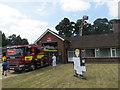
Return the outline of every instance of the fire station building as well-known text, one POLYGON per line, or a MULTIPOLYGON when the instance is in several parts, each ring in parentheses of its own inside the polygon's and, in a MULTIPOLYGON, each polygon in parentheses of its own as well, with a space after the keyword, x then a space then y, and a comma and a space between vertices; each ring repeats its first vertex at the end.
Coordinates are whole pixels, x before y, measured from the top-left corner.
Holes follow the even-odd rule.
POLYGON ((72 62, 74 55, 75 57, 74 52, 76 48, 81 50, 85 59, 86 59, 86 62, 118 62, 120 59, 120 41, 119 43, 120 37, 119 38, 120 32, 120 23, 114 23, 114 29, 113 27, 114 32, 109 34, 104 34, 92 35, 76 37, 64 38, 66 37, 61 36, 54 32, 48 29, 36 40, 34 44, 41 46, 45 46, 45 47, 53 49, 53 50, 56 49, 58 50, 57 54, 58 60, 61 64, 62 63, 72 62))

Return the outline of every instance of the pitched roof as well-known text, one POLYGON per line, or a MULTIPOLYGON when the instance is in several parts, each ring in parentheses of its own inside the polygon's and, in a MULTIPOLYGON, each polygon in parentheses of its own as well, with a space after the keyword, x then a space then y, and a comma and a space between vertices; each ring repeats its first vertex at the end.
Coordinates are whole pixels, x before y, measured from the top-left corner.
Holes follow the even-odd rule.
POLYGON ((66 40, 64 38, 56 33, 49 29, 47 29, 35 42, 33 43, 37 43, 37 41, 39 41, 42 37, 48 33, 48 32, 52 34, 63 41, 66 40))
POLYGON ((70 48, 97 48, 102 47, 100 48, 104 47, 102 48, 107 47, 113 47, 120 46, 120 41, 119 43, 120 38, 120 36, 119 38, 120 33, 117 33, 105 34, 91 35, 79 37, 64 37, 60 35, 58 35, 58 34, 54 32, 49 29, 47 29, 35 42, 36 45, 37 41, 39 41, 43 36, 44 38, 44 34, 45 36, 48 32, 54 35, 63 41, 65 41, 65 40, 70 42, 70 48))
POLYGON ((68 39, 70 42, 70 48, 94 48, 105 47, 109 47, 120 46, 120 43, 117 41, 120 40, 120 37, 118 37, 120 34, 120 33, 114 34, 116 33, 112 33, 110 34, 105 34, 97 35, 93 35, 78 37, 72 37, 68 39))

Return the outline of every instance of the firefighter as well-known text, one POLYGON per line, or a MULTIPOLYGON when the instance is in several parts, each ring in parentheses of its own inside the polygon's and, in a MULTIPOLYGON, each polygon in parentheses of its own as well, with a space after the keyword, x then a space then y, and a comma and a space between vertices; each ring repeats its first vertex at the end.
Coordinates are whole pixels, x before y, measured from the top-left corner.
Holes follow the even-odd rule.
POLYGON ((83 63, 81 57, 79 56, 80 52, 79 49, 76 49, 75 52, 76 57, 73 57, 74 67, 75 73, 74 77, 78 77, 79 74, 80 76, 80 78, 85 80, 86 79, 83 75, 83 70, 85 73, 85 70, 83 68, 83 63))
POLYGON ((55 67, 56 69, 56 58, 55 54, 53 54, 52 61, 53 70, 55 67))

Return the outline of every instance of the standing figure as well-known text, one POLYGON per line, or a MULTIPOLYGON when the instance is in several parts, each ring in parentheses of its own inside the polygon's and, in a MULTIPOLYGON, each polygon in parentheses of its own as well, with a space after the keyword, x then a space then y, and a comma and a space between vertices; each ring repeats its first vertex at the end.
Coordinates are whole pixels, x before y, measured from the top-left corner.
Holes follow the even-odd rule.
POLYGON ((80 59, 81 63, 82 71, 83 73, 86 72, 85 60, 85 56, 84 51, 86 50, 81 50, 81 59, 80 57, 81 61, 80 59))
POLYGON ((54 69, 56 66, 56 57, 53 53, 52 60, 52 65, 54 69))
POLYGON ((6 60, 2 63, 3 70, 2 75, 3 75, 7 76, 8 66, 8 64, 6 60))
POLYGON ((76 49, 75 52, 76 57, 73 57, 74 66, 75 74, 75 75, 73 76, 78 77, 79 74, 81 79, 86 79, 83 75, 82 71, 83 72, 84 71, 85 72, 87 70, 83 70, 82 61, 82 60, 79 55, 80 53, 79 49, 76 49))

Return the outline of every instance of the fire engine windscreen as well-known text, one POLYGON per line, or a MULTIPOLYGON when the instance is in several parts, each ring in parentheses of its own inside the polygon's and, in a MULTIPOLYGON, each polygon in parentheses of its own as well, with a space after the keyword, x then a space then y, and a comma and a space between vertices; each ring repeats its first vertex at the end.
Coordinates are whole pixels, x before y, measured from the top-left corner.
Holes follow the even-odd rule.
POLYGON ((16 48, 11 48, 7 49, 7 56, 20 56, 25 54, 25 48, 18 47, 16 48))

